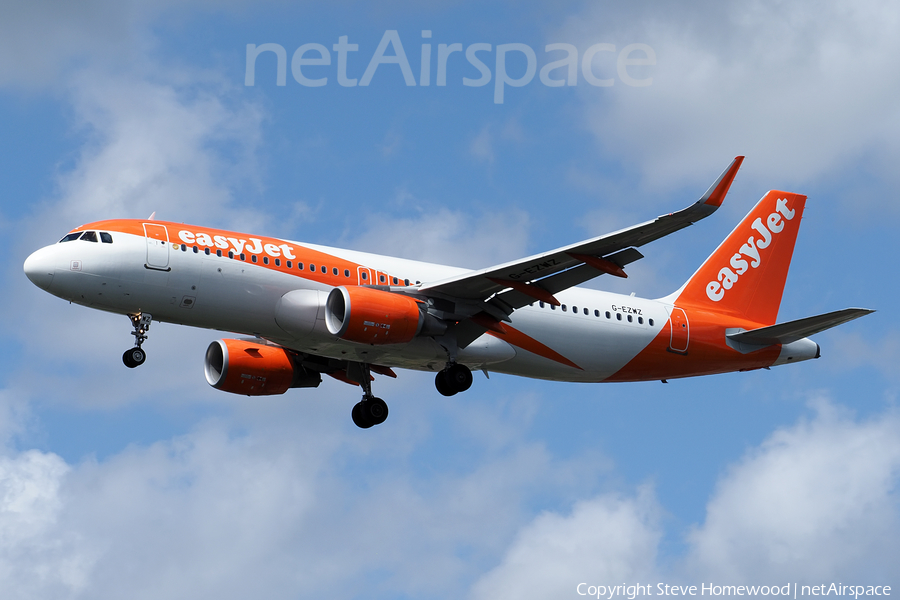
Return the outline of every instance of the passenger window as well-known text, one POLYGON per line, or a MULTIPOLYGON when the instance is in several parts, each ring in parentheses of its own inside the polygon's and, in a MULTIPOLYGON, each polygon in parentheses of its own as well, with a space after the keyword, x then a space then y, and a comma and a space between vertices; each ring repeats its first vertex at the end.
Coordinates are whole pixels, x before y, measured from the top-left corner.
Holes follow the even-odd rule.
POLYGON ((627 318, 628 322, 633 322, 633 318, 632 315, 628 315, 627 318))
POLYGON ((100 238, 102 243, 107 243, 112 245, 113 241, 112 235, 106 232, 100 232, 100 238))
POLYGON ((612 318, 611 317, 611 315, 609 311, 606 311, 605 313, 605 317, 608 319, 612 318))
POLYGON ((393 277, 393 283, 394 285, 398 285, 399 281, 397 277, 393 277))
POLYGON ((310 262, 309 269, 311 272, 315 272, 316 268, 314 264, 310 262))
POLYGON ((594 312, 595 317, 600 317, 600 311, 595 309, 594 312))
POLYGON ((280 266, 281 264, 281 263, 280 259, 276 258, 274 261, 275 266, 280 266))
POLYGON ((96 232, 92 231, 88 231, 84 233, 84 234, 81 238, 82 241, 87 241, 96 243, 98 241, 97 237, 96 232))
POLYGON ((217 249, 216 251, 216 255, 219 257, 223 256, 222 255, 222 253, 221 249, 217 249))
POLYGON ((545 304, 544 301, 539 301, 539 304, 540 308, 544 308, 545 304))
POLYGON ((211 253, 210 254, 210 249, 207 247, 208 248, 204 248, 204 251, 205 255, 209 256, 211 253))
POLYGON ((567 306, 566 304, 562 304, 561 308, 563 312, 566 312, 567 310, 567 306))
POLYGON ((265 256, 263 258, 263 263, 266 265, 270 264, 269 263, 269 257, 265 256))
POLYGON ((199 253, 199 249, 197 245, 193 246, 193 252, 195 253, 199 253))
POLYGON ((292 266, 292 261, 287 261, 286 263, 286 267, 289 269, 291 269, 293 265, 292 266))
POLYGON ((304 265, 302 262, 298 262, 297 266, 298 270, 304 270, 304 265))
POLYGON ((578 309, 577 306, 573 306, 572 308, 572 312, 576 314, 578 313, 578 309))
POLYGON ((228 257, 229 259, 233 259, 234 257, 234 252, 230 250, 228 252, 228 257))
POLYGON ((181 250, 182 252, 186 252, 187 249, 186 244, 181 244, 181 250))
POLYGON ((256 255, 254 254, 255 255, 251 255, 251 261, 254 263, 258 262, 256 261, 258 260, 256 255))
POLYGON ((654 325, 654 320, 652 318, 648 320, 648 322, 649 326, 653 327, 654 325))
POLYGON ((551 310, 556 310, 556 305, 551 304, 550 306, 551 310))
POLYGON ((77 240, 84 233, 82 232, 73 232, 75 233, 70 233, 65 236, 61 239, 59 243, 67 242, 77 240))
POLYGON ((385 276, 383 275, 379 275, 379 281, 380 283, 384 283, 385 281, 385 276))
POLYGON ((337 276, 339 273, 339 269, 335 267, 332 270, 333 275, 337 276))
POLYGON ((622 316, 621 313, 617 313, 616 318, 620 321, 622 320, 622 316))
POLYGON ((638 318, 638 322, 639 324, 643 324, 643 318, 639 316, 638 318))
POLYGON ((323 274, 327 274, 327 267, 323 265, 321 267, 321 271, 323 274))
POLYGON ((361 278, 364 282, 365 281, 368 279, 368 276, 367 272, 363 271, 361 274, 361 278))
POLYGON ((350 277, 350 271, 347 269, 345 269, 344 272, 344 276, 348 278, 350 277))

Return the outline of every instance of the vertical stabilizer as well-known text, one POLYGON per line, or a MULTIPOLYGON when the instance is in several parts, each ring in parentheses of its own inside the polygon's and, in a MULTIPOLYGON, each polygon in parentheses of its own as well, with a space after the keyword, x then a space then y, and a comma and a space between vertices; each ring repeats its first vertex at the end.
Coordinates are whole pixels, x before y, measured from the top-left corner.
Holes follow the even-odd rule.
POLYGON ((805 203, 806 196, 775 190, 768 192, 690 279, 674 302, 679 306, 691 306, 742 317, 764 325, 775 324, 805 203))

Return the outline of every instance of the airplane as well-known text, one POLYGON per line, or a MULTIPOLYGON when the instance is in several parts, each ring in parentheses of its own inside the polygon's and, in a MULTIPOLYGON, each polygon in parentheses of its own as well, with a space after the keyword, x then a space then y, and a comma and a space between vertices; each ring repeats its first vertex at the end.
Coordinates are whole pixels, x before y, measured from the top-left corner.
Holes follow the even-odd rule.
POLYGON ((637 248, 703 220, 720 207, 745 157, 738 155, 698 201, 681 210, 618 231, 489 268, 473 270, 173 222, 127 219, 98 221, 74 229, 56 243, 33 252, 24 263, 25 274, 38 287, 70 302, 130 317, 134 344, 122 357, 130 369, 145 363, 144 346, 152 320, 232 332, 244 337, 215 340, 205 350, 204 369, 207 382, 217 390, 250 396, 282 394, 292 388, 318 387, 323 374, 362 388, 362 399, 351 408, 352 421, 362 429, 385 422, 388 405, 372 393, 373 374, 395 377, 394 367, 435 372, 435 389, 446 397, 465 391, 473 384, 472 370, 567 382, 637 382, 753 370, 819 358, 821 349, 809 336, 875 311, 853 307, 779 324, 775 323, 807 196, 770 190, 680 289, 661 299, 647 299, 576 287, 601 275, 627 277, 624 267, 644 257, 637 248))

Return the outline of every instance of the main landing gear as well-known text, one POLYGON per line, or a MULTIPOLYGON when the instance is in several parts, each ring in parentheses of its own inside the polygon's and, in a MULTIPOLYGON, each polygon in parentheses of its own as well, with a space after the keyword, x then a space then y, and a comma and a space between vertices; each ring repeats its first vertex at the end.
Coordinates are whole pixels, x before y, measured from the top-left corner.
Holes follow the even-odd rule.
POLYGON ((460 392, 466 391, 471 387, 473 380, 472 371, 464 365, 457 363, 451 363, 445 368, 436 374, 435 381, 435 386, 439 393, 445 396, 452 396, 460 392))
POLYGON ((151 322, 153 316, 148 313, 137 313, 128 315, 134 328, 132 334, 135 338, 135 346, 125 351, 123 355, 123 363, 129 368, 134 368, 144 363, 146 358, 146 354, 141 347, 143 342, 148 338, 146 334, 149 329, 151 322))
POLYGON ((371 383, 370 369, 368 364, 362 363, 362 375, 360 384, 363 389, 363 398, 353 408, 351 414, 354 424, 361 428, 365 429, 382 423, 388 418, 388 407, 384 400, 376 397, 372 394, 371 383))

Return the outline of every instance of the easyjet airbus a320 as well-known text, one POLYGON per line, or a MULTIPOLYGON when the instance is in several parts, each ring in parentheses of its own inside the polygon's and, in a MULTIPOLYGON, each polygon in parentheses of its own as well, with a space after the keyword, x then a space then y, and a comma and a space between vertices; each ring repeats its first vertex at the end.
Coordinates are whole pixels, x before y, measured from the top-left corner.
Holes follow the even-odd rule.
POLYGON ((389 411, 385 402, 372 394, 372 373, 395 377, 394 367, 436 372, 436 389, 446 397, 470 388, 473 369, 551 380, 578 382, 617 382, 658 380, 765 368, 819 357, 819 346, 807 337, 873 311, 851 308, 775 325, 806 196, 770 190, 690 279, 670 296, 652 300, 575 287, 600 275, 626 277, 624 267, 643 257, 636 248, 686 227, 710 215, 721 205, 744 157, 737 157, 700 200, 687 208, 620 231, 486 269, 471 270, 157 220, 107 220, 84 225, 28 257, 23 270, 35 285, 68 301, 130 317, 135 345, 123 354, 124 364, 134 368, 146 360, 142 345, 153 320, 239 333, 243 338, 212 341, 205 354, 205 379, 218 390, 253 396, 285 393, 290 388, 319 386, 323 374, 363 388, 362 400, 352 408, 353 423, 363 428, 384 422, 389 411))

